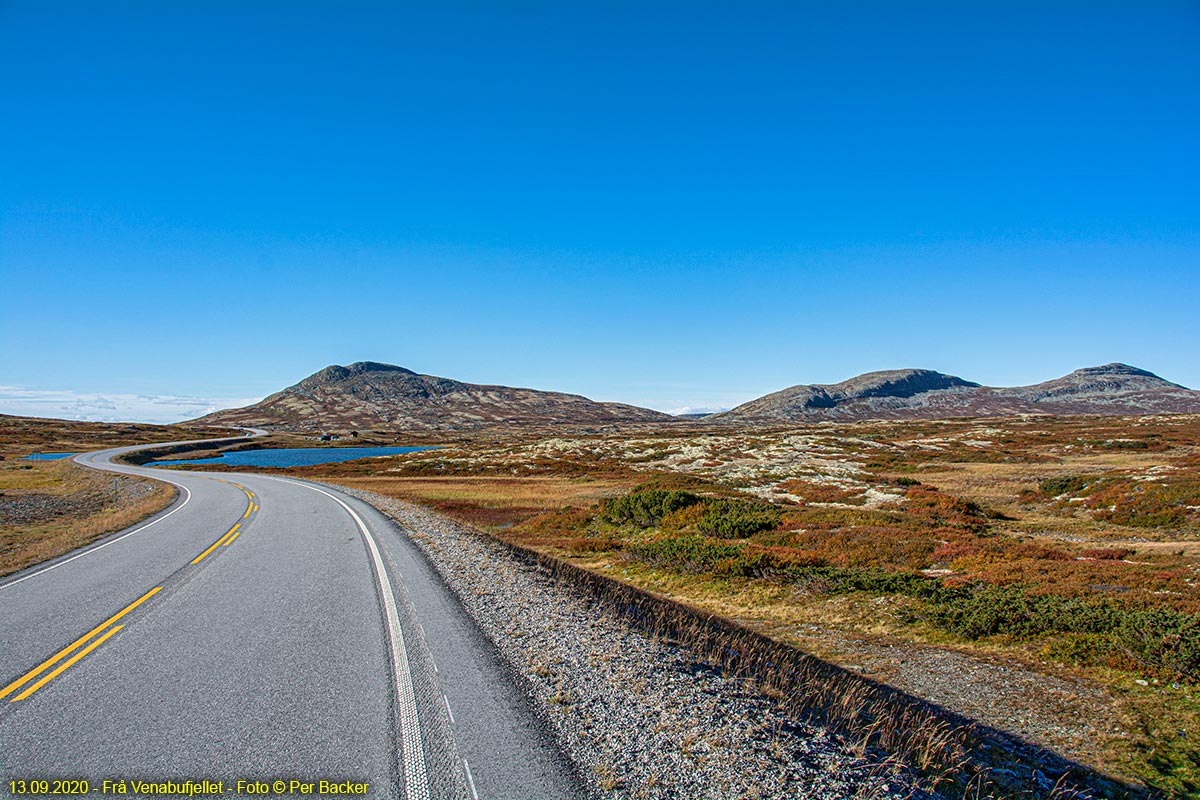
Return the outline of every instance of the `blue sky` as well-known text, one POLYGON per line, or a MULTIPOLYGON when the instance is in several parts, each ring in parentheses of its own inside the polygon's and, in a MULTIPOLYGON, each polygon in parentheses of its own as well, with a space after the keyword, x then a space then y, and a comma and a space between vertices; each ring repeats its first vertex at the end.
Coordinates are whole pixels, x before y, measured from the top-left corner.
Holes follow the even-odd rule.
POLYGON ((0 1, 0 411, 161 420, 266 395, 328 364, 377 359, 456 379, 569 391, 664 409, 724 407, 797 383, 833 382, 873 369, 924 366, 993 385, 1031 384, 1089 365, 1122 360, 1198 388, 1200 325, 1200 6, 1193 2, 496 3, 69 3, 0 1))

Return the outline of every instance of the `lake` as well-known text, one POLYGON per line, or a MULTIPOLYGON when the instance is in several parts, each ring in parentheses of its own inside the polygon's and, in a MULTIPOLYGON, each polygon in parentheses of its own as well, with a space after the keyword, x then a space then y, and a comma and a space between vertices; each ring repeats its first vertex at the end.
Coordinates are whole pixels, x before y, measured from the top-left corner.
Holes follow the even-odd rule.
POLYGON ((387 446, 383 447, 357 447, 273 448, 222 453, 220 457, 184 460, 164 460, 149 462, 144 466, 190 465, 216 465, 270 467, 291 467, 343 462, 357 459, 392 455, 436 449, 428 446, 387 446))
POLYGON ((76 452, 51 452, 47 453, 36 453, 30 454, 24 457, 25 459, 34 460, 58 460, 70 457, 79 454, 76 452))

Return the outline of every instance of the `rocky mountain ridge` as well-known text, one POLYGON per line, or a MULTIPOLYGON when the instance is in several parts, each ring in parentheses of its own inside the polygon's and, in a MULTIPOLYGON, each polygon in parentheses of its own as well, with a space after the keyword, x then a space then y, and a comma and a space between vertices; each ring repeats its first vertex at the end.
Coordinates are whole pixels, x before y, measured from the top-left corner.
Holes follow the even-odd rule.
POLYGON ((195 422, 305 432, 377 429, 420 431, 463 431, 499 426, 569 425, 583 427, 638 424, 779 424, 828 420, 893 419, 931 419, 966 416, 1007 416, 1023 414, 1108 414, 1200 413, 1200 393, 1138 368, 1117 363, 1077 370, 1063 377, 1030 386, 996 388, 923 368, 870 372, 836 384, 800 385, 769 394, 724 412, 687 420, 632 405, 596 402, 578 395, 493 385, 479 385, 417 373, 403 367, 375 362, 358 362, 347 366, 331 365, 256 404, 206 415, 195 422))
POLYGON ((604 425, 671 421, 669 414, 617 403, 596 402, 579 395, 502 386, 471 384, 440 377, 420 374, 406 368, 375 362, 357 362, 347 366, 331 365, 249 407, 215 412, 202 418, 205 423, 308 432, 378 428, 405 430, 468 430, 501 425, 564 424, 604 425))
POLYGON ((895 370, 867 373, 837 384, 798 385, 764 396, 708 418, 714 423, 774 423, 829 420, 939 418, 959 416, 1005 416, 1023 414, 1105 414, 1200 413, 1200 393, 1166 380, 1150 372, 1124 364, 1116 363, 1077 370, 1066 376, 1030 386, 997 388, 984 386, 957 377, 923 369, 895 370))

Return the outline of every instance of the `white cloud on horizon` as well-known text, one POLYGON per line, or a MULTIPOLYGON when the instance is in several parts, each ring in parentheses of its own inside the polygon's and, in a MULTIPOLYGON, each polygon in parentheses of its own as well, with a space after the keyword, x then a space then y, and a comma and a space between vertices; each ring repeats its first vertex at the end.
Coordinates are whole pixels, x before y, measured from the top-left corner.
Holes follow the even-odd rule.
POLYGON ((730 407, 690 406, 685 406, 668 410, 665 413, 677 416, 685 414, 713 414, 729 410, 730 407))
POLYGON ((204 398, 168 395, 147 395, 77 392, 70 390, 43 390, 17 386, 0 386, 0 413, 15 415, 83 421, 111 422, 172 423, 191 419, 219 410, 244 406, 257 402, 263 398, 204 398))
MULTIPOLYGON (((262 397, 237 398, 78 392, 71 390, 44 390, 12 385, 0 385, 0 414, 81 421, 167 424, 189 420, 220 410, 246 406, 261 401, 262 397)), ((714 413, 729 410, 733 405, 684 406, 669 408, 649 404, 643 407, 655 408, 671 415, 714 413)))

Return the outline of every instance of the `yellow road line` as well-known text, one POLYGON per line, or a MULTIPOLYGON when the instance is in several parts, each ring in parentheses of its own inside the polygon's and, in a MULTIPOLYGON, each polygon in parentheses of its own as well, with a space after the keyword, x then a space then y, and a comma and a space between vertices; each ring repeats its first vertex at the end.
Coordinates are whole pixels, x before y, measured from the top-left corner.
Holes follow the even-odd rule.
MULTIPOLYGON (((14 702, 25 699, 76 663, 125 626, 119 625, 106 631, 109 626, 136 608, 163 588, 159 586, 154 588, 130 605, 7 686, 0 690, 0 699, 7 697, 73 652, 103 631, 100 637, 9 701, 14 702)), ((240 521, 192 561, 192 565, 197 564, 219 546, 231 544, 240 534, 240 521)), ((256 496, 242 485, 233 484, 246 493, 249 503, 242 520, 247 518, 260 507, 254 501, 256 496)))
POLYGON ((10 703, 26 699, 43 686, 69 668, 123 628, 122 624, 108 630, 105 634, 50 673, 31 686, 19 695, 9 701, 10 703))
POLYGON ((148 592, 136 601, 77 640, 0 691, 0 699, 5 697, 55 664, 64 657, 86 642, 98 633, 130 612, 161 590, 163 586, 158 586, 148 592))
POLYGON ((197 564, 219 546, 223 544, 228 537, 236 532, 240 528, 241 522, 234 524, 234 526, 202 553, 192 560, 191 565, 197 564))
MULTIPOLYGON (((239 535, 238 530, 242 523, 239 521, 225 534, 189 563, 196 565, 219 546, 230 544, 239 535)), ((247 519, 251 513, 260 507, 254 503, 255 495, 239 484, 234 483, 233 485, 241 489, 247 495, 249 502, 248 506, 243 515, 242 520, 247 519)))

